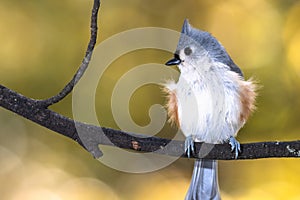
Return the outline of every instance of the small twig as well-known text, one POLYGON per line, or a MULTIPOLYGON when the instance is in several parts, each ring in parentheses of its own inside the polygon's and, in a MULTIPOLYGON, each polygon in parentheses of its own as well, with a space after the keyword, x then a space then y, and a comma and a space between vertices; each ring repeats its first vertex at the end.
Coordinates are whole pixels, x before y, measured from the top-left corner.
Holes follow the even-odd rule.
POLYGON ((71 81, 56 95, 44 100, 39 100, 37 103, 42 107, 46 108, 60 101, 66 97, 69 93, 71 93, 74 87, 83 75, 87 68, 91 59, 92 54, 96 43, 97 37, 97 29, 98 31, 97 22, 98 12, 100 5, 100 0, 94 0, 94 1, 91 18, 91 34, 89 43, 83 60, 79 68, 76 73, 73 77, 71 81))

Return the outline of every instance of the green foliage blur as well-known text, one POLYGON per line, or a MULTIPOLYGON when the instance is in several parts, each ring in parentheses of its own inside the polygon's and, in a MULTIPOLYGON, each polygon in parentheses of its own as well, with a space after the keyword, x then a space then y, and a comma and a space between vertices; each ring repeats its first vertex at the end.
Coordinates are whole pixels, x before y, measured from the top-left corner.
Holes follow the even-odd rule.
MULTIPOLYGON (((296 0, 251 0, 181 1, 177 0, 151 1, 132 0, 126 1, 116 0, 104 1, 100 6, 98 44, 115 34, 138 27, 161 27, 180 31, 184 19, 188 18, 193 26, 211 32, 226 48, 234 60, 243 70, 246 78, 254 77, 262 87, 259 92, 257 110, 236 138, 242 143, 264 141, 279 141, 300 140, 300 2, 296 0)), ((194 160, 180 159, 164 169, 149 173, 139 174, 124 173, 110 168, 99 162, 74 142, 55 133, 26 120, 0 107, 0 188, 1 200, 36 200, 40 199, 67 200, 114 199, 118 200, 151 199, 183 199, 188 187, 194 160)), ((39 99, 46 98, 57 93, 72 77, 82 60, 88 42, 90 15, 92 0, 59 0, 30 1, 0 0, 0 83, 26 96, 39 99)), ((300 177, 300 159, 262 159, 243 161, 221 161, 219 165, 219 179, 223 200, 236 199, 300 199, 298 184, 300 177)), ((97 114, 101 125, 118 129, 113 117, 110 105, 110 99, 114 86, 123 74, 138 65, 146 63, 163 63, 173 55, 171 53, 152 49, 130 52, 120 57, 111 64, 99 82, 96 99, 97 114)), ((147 125, 150 121, 148 114, 149 108, 154 104, 164 104, 164 96, 157 85, 147 85, 136 90, 127 106, 134 121, 141 126, 147 125)), ((50 108, 72 119, 72 100, 71 95, 59 103, 50 108)), ((167 123, 158 135, 162 137, 171 137, 176 130, 167 123)))

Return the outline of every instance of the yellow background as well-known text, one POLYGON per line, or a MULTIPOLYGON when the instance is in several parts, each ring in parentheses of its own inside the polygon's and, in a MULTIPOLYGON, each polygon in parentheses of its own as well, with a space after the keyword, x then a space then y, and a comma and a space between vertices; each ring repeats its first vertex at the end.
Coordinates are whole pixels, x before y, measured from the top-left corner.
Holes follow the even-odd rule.
MULTIPOLYGON (((131 0, 127 1, 116 0, 102 1, 99 19, 99 43, 113 35, 126 30, 139 27, 162 27, 180 31, 184 19, 188 18, 193 26, 211 32, 226 48, 235 62, 241 67, 247 78, 253 76, 263 85, 258 98, 258 109, 238 136, 238 140, 242 143, 246 142, 296 140, 300 138, 300 5, 296 0, 281 1, 277 0, 252 0, 180 1, 176 0, 152 1, 131 0)), ((161 170, 144 174, 133 174, 120 172, 102 165, 74 142, 24 119, 8 111, 0 108, 0 189, 1 199, 24 200, 42 199, 46 200, 113 199, 119 200, 156 199, 183 199, 187 190, 192 170, 193 160, 181 159, 161 170)), ((58 92, 71 78, 82 60, 89 37, 89 24, 92 1, 84 0, 57 0, 31 1, 0 0, 0 83, 31 98, 46 98, 58 92)), ((238 161, 221 161, 219 165, 219 180, 223 200, 238 199, 300 199, 299 181, 300 177, 300 159, 273 159, 238 161)), ((173 55, 169 53, 153 50, 144 50, 123 55, 109 67, 99 84, 97 92, 97 113, 102 125, 117 128, 110 109, 110 96, 114 85, 120 76, 137 65, 150 62, 163 63, 173 55)), ((130 109, 133 118, 140 126, 149 124, 148 107, 155 103, 163 104, 164 99, 157 86, 147 86, 136 91, 132 98, 130 109)), ((65 100, 50 108, 72 118, 72 99, 69 95, 65 100)), ((169 136, 173 129, 166 125, 159 135, 163 137, 167 131, 169 136)))

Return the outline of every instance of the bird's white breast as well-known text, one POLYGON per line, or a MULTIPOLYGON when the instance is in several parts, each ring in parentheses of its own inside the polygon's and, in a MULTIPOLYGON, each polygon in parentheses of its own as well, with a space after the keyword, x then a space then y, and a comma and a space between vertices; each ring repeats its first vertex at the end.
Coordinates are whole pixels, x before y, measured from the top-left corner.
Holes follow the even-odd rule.
POLYGON ((178 116, 180 127, 185 135, 186 136, 192 135, 195 141, 202 141, 208 143, 221 143, 226 140, 231 136, 234 136, 242 125, 239 119, 240 111, 241 108, 238 91, 239 90, 237 82, 239 78, 236 73, 226 70, 219 73, 218 70, 224 70, 217 67, 210 70, 200 73, 196 70, 189 70, 186 72, 181 74, 177 83, 168 86, 175 92, 177 100, 178 116), (223 74, 222 77, 218 74, 223 74))

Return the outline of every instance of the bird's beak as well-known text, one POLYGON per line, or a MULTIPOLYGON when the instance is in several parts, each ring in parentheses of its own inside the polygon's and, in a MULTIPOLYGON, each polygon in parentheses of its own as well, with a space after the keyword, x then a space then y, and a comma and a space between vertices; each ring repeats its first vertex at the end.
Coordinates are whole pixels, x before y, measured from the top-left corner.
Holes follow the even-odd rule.
POLYGON ((182 62, 178 55, 176 53, 174 56, 174 58, 173 58, 167 62, 164 64, 168 66, 174 65, 177 65, 181 63, 182 62))

